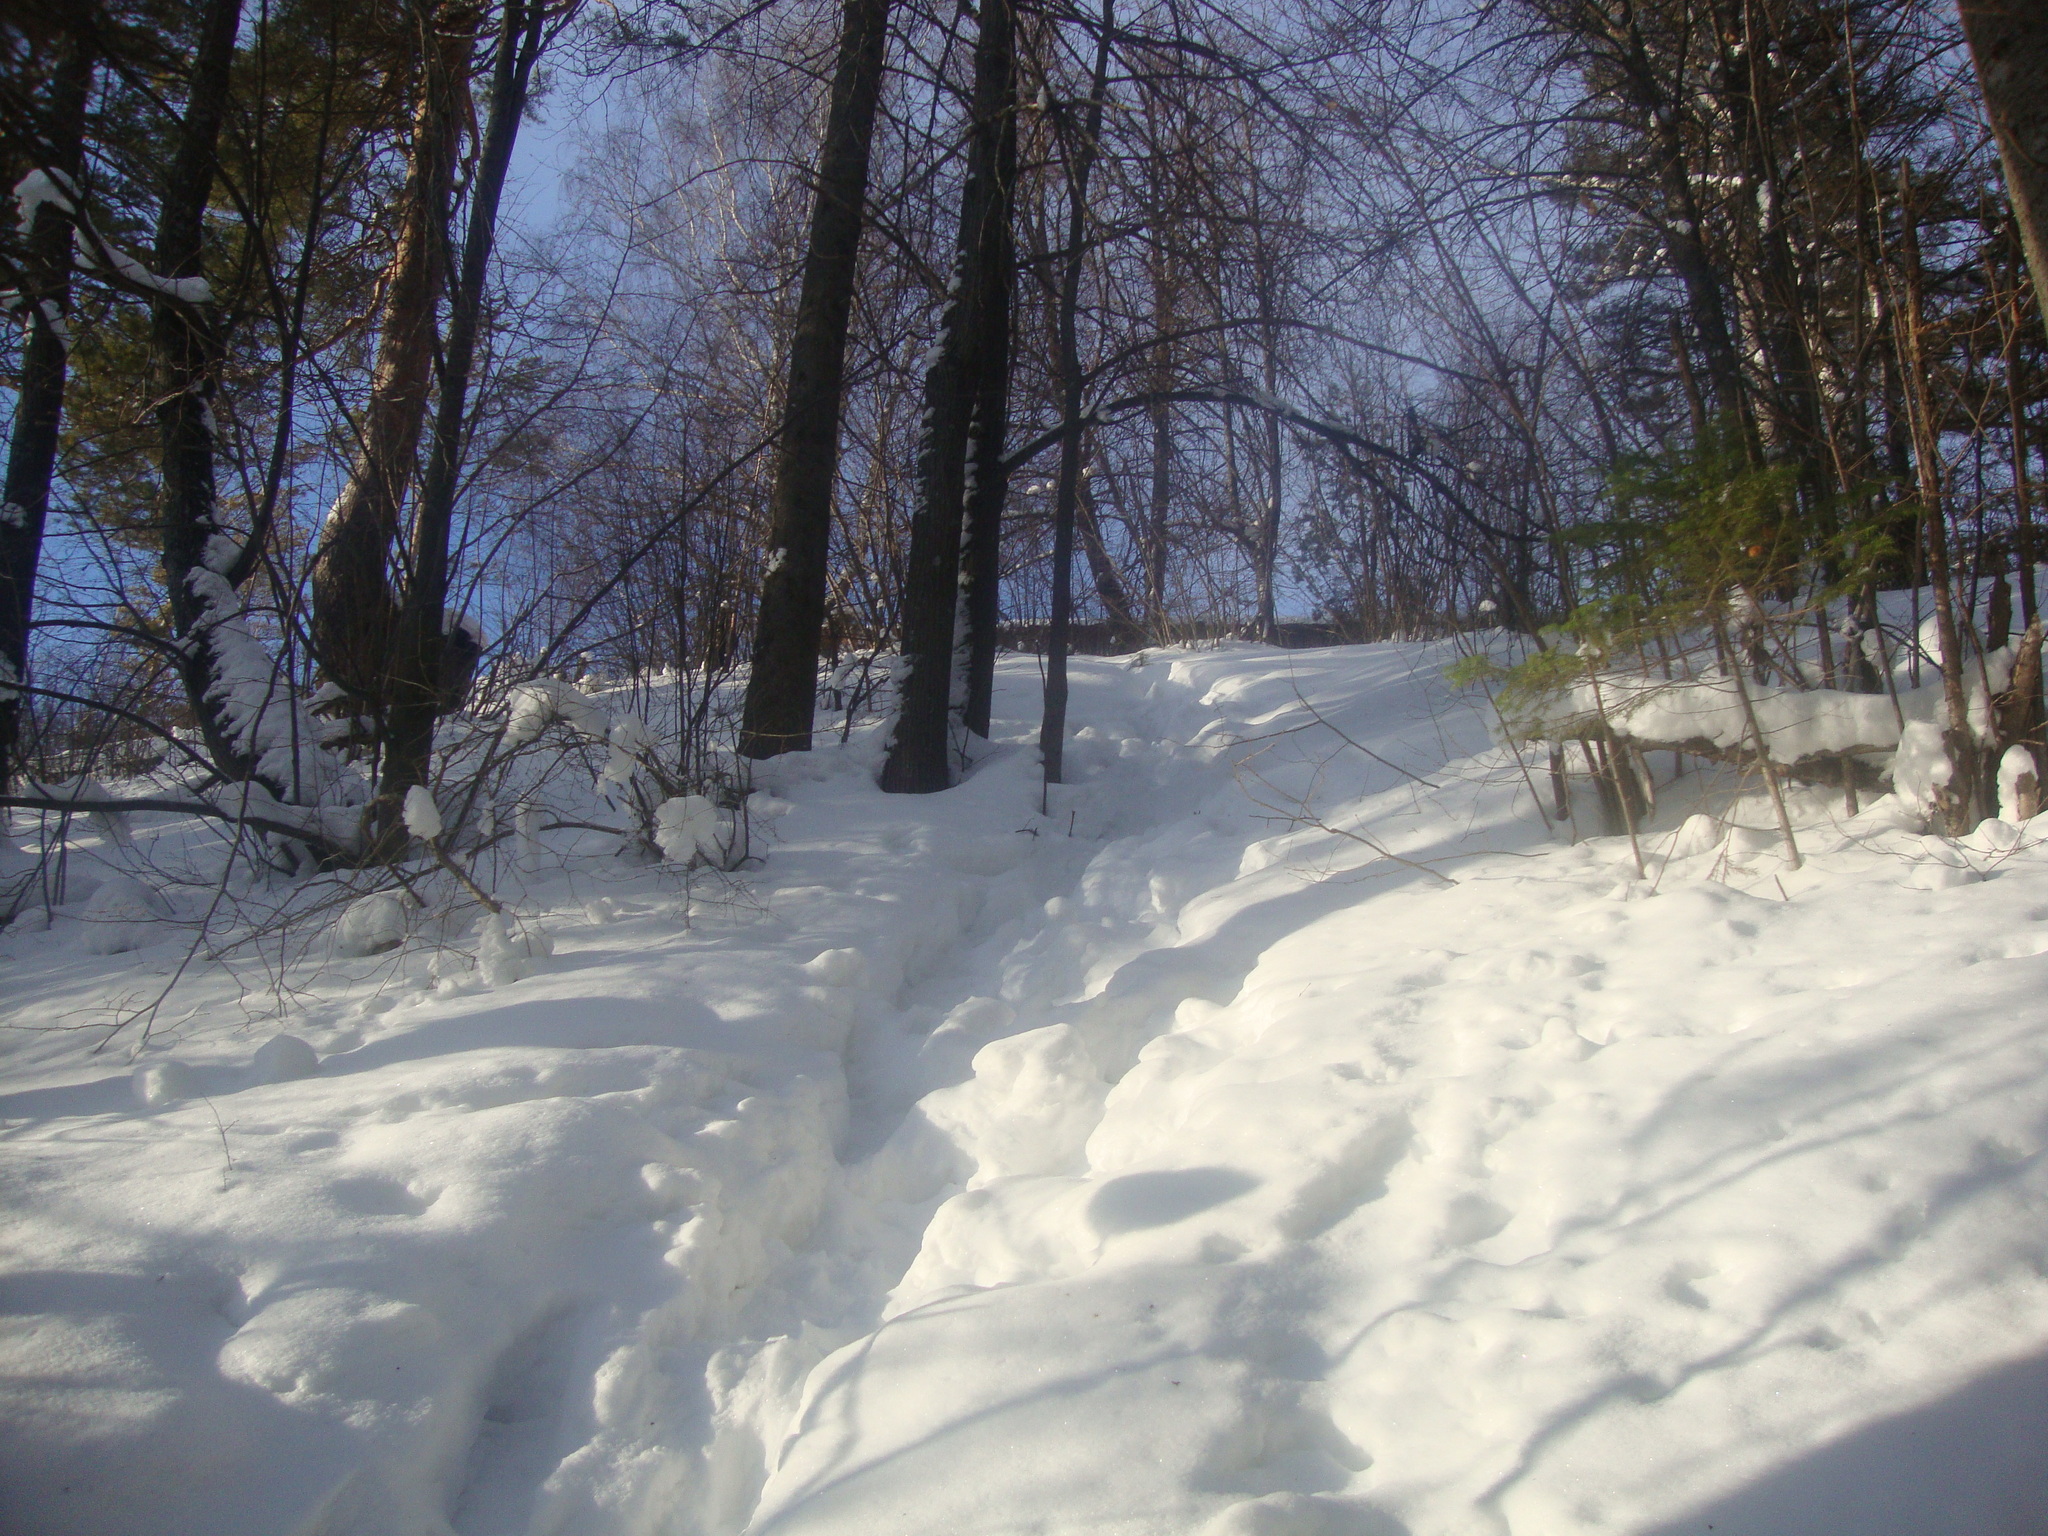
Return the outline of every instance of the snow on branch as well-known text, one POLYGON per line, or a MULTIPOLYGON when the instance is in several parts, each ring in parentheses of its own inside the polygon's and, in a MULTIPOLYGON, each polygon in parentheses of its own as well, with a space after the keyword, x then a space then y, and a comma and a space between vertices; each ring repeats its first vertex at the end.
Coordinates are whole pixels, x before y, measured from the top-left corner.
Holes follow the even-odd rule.
MULTIPOLYGON (((1744 687, 1725 668, 1711 667, 1694 676, 1670 679, 1620 669, 1587 666, 1575 678, 1547 690, 1510 687, 1500 696, 1501 719, 1510 739, 1558 742, 1609 739, 1643 750, 1675 750, 1736 762, 1755 761, 1759 734, 1771 764, 1799 778, 1826 767, 1834 774, 1845 759, 1870 769, 1872 776, 1889 776, 1902 743, 1917 725, 1938 726, 1945 709, 1940 681, 1889 695, 1746 682, 1747 707, 1756 716, 1754 734, 1745 711, 1744 687)), ((1992 700, 2008 685, 2016 658, 2013 647, 1985 656, 1982 674, 1966 678, 1972 730, 1987 740, 1992 735, 1992 700)))
POLYGON ((347 829, 334 826, 335 816, 327 811, 283 805, 263 794, 257 784, 238 785, 219 796, 121 798, 94 792, 99 787, 88 782, 77 786, 61 786, 61 793, 0 795, 0 808, 50 813, 121 817, 140 812, 186 814, 219 821, 303 843, 323 862, 342 864, 350 862, 347 852, 347 829))
POLYGON ((162 276, 114 245, 96 228, 72 180, 61 171, 41 167, 27 173, 14 187, 22 234, 27 236, 44 206, 52 207, 71 218, 76 249, 81 260, 107 278, 114 286, 143 297, 166 299, 191 306, 212 301, 210 285, 201 277, 179 278, 162 276))

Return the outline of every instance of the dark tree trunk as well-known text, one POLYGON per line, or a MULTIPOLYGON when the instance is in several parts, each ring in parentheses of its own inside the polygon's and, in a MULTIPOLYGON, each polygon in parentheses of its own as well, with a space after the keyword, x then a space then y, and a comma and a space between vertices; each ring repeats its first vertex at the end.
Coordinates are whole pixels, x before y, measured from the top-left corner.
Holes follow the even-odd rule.
MULTIPOLYGON (((2039 0, 1958 0, 1961 21, 1976 68, 2037 295, 2048 295, 2048 17, 2039 0)), ((2048 301, 2041 305, 2044 325, 2048 325, 2048 301)))
MULTIPOLYGON (((17 767, 21 717, 27 700, 18 687, 26 682, 36 576, 58 446, 67 376, 67 320, 70 308, 72 261, 72 218, 61 205, 47 200, 40 205, 27 235, 20 307, 25 327, 4 486, 0 491, 0 794, 11 786, 17 767)), ((46 172, 62 178, 73 197, 79 192, 86 106, 95 61, 82 30, 69 36, 49 88, 46 172)))
POLYGON ((1776 451, 1795 465, 1804 516, 1825 536, 1833 520, 1826 493, 1825 438, 1817 373, 1804 322, 1809 305, 1785 223, 1781 199, 1782 175, 1770 128, 1775 116, 1771 64, 1775 49, 1760 17, 1751 17, 1753 29, 1741 56, 1725 62, 1723 98, 1729 105, 1749 185, 1743 200, 1758 209, 1757 244, 1763 303, 1755 324, 1769 368, 1769 405, 1776 451))
POLYGON ((983 361, 989 349, 992 271, 1008 238, 1012 188, 1005 174, 1003 144, 1014 141, 1014 15, 1010 0, 984 0, 980 12, 966 174, 954 268, 936 352, 924 383, 925 414, 918 458, 918 498, 905 577, 902 627, 903 675, 899 717, 880 785, 889 792, 935 792, 952 783, 954 687, 961 661, 956 652, 968 455, 975 411, 983 396, 983 361))
MULTIPOLYGON (((1146 627, 1154 644, 1163 644, 1170 638, 1165 596, 1168 558, 1172 479, 1172 408, 1164 397, 1174 382, 1174 362, 1171 344, 1161 339, 1154 348, 1151 385, 1158 397, 1150 409, 1150 472, 1144 528, 1144 606, 1146 627)), ((1174 291, 1168 255, 1162 250, 1155 254, 1152 270, 1154 328, 1163 339, 1175 328, 1174 291)))
MULTIPOLYGON (((962 574, 966 634, 955 643, 965 653, 966 695, 962 723, 966 730, 986 740, 990 732, 995 665, 998 647, 1001 525, 1009 484, 1002 457, 1007 435, 1011 336, 1016 264, 1011 220, 1005 216, 995 229, 988 282, 985 346, 979 364, 980 381, 970 433, 962 574)), ((999 151, 1002 184, 1015 185, 1015 134, 1009 130, 999 151)))
POLYGON ((1166 604, 1166 581, 1170 546, 1169 523, 1171 509, 1172 421, 1171 406, 1161 401, 1150 410, 1151 460, 1146 513, 1145 584, 1144 605, 1146 629, 1154 644, 1165 644, 1171 636, 1166 604))
POLYGON ((1982 818, 1982 764, 1968 716, 1960 622, 1956 607, 1939 470, 1937 429, 1932 416, 1927 366, 1921 339, 1923 306, 1921 262, 1910 166, 1900 166, 1900 193, 1905 299, 1903 311, 1895 313, 1908 397, 1911 402, 1928 584, 1932 589, 1947 722, 1943 740, 1952 768, 1951 780, 1937 795, 1942 830, 1952 836, 1964 835, 1982 818))
MULTIPOLYGON (((181 645, 180 677, 209 755, 222 774, 240 781, 256 769, 255 743, 231 696, 218 643, 220 626, 234 619, 236 576, 249 574, 248 547, 233 540, 217 519, 215 423, 212 408, 225 346, 214 305, 163 297, 153 305, 152 349, 155 361, 160 463, 159 510, 162 559, 173 629, 181 645)), ((163 279, 195 279, 201 273, 205 214, 213 191, 241 0, 209 0, 201 18, 185 115, 160 204, 155 249, 156 273, 163 279)), ((280 798, 289 792, 288 783, 265 781, 280 798)))
POLYGON ((846 339, 855 289, 873 128, 883 76, 890 0, 846 0, 827 121, 822 142, 771 495, 768 569, 763 581, 752 666, 743 709, 741 751, 754 759, 810 747, 821 630, 825 614, 832 494, 837 464, 846 339))
POLYGON ((1123 579, 1110 553, 1102 532, 1100 516, 1088 482, 1084 479, 1079 492, 1077 530, 1097 598, 1104 610, 1114 646, 1119 647, 1135 643, 1139 632, 1123 579))
MULTIPOLYGON (((1282 476, 1283 468, 1280 419, 1275 413, 1268 411, 1265 422, 1266 485, 1267 497, 1261 511, 1258 539, 1257 601, 1257 637, 1267 644, 1277 643, 1277 567, 1282 515, 1282 476)), ((1270 348, 1267 355, 1267 394, 1275 396, 1277 381, 1274 359, 1270 348)))
POLYGON ((399 616, 388 569, 431 395, 438 338, 437 307, 447 285, 448 224, 463 124, 469 116, 469 71, 476 13, 420 0, 410 15, 421 42, 421 83, 395 247, 387 270, 377 355, 351 476, 328 514, 311 567, 312 648, 328 680, 346 694, 351 711, 368 717, 375 733, 384 707, 399 616))
POLYGON ((1072 603, 1072 559, 1084 445, 1081 424, 1084 379, 1079 354, 1077 322, 1080 284, 1087 252, 1088 187, 1096 157, 1102 122, 1115 0, 1102 0, 1102 16, 1085 120, 1076 141, 1069 141, 1066 152, 1069 212, 1064 269, 1059 293, 1057 321, 1057 365, 1061 394, 1063 436, 1056 482, 1051 611, 1046 650, 1045 700, 1040 739, 1045 784, 1062 783, 1064 734, 1069 696, 1067 662, 1072 603))
POLYGON ((1667 260, 1686 292, 1688 309, 1701 349, 1714 412, 1730 420, 1742 420, 1744 410, 1741 371, 1722 286, 1703 236, 1705 224, 1697 196, 1676 103, 1662 81, 1632 12, 1625 8, 1617 12, 1603 5, 1586 5, 1579 11, 1579 31, 1589 40, 1603 42, 1620 71, 1629 99, 1648 121, 1664 215, 1659 222, 1666 242, 1667 260))
POLYGON ((2016 273, 2001 306, 2005 317, 2002 322, 2006 404, 2009 421, 2015 514, 2015 546, 2020 584, 2022 625, 2031 625, 2038 615, 2037 577, 2032 515, 2033 488, 2030 467, 2031 452, 2025 403, 2026 397, 2025 358, 2020 346, 2021 316, 2020 294, 2024 286, 2016 273))
POLYGON ((488 113, 472 184, 460 269, 451 292, 432 439, 414 521, 408 578, 400 613, 385 732, 378 813, 380 838, 397 840, 399 810, 407 790, 430 780, 434 722, 453 705, 444 652, 444 623, 449 584, 449 543, 463 454, 470 374, 473 368, 498 207, 548 13, 535 0, 507 0, 494 54, 488 113))

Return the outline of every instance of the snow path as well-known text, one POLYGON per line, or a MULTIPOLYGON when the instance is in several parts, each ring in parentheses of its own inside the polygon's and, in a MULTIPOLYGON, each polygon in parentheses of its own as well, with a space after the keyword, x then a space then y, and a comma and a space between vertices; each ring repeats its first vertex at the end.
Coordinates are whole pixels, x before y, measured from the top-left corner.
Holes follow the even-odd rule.
POLYGON ((1443 651, 1382 646, 1290 655, 1253 648, 1076 664, 1072 776, 1040 815, 1031 754, 1036 668, 1005 661, 997 748, 944 797, 884 797, 872 788, 873 741, 778 761, 766 785, 793 806, 750 889, 679 919, 676 878, 587 861, 575 882, 528 881, 557 951, 534 977, 493 990, 423 943, 398 961, 329 961, 285 1014, 323 1059, 309 1078, 251 1053, 274 1028, 223 974, 193 981, 194 1014, 131 1081, 48 1027, 144 987, 180 953, 165 942, 102 959, 81 900, 46 934, 0 935, 14 998, 0 1191, 11 1217, 0 1273, 0 1532, 591 1535, 1463 1536, 1468 1532, 1998 1533, 2048 1531, 2048 1162, 2048 847, 1994 822, 1961 848, 1921 838, 1896 800, 1807 835, 1808 868, 1787 873, 1766 835, 1684 821, 1695 778, 1669 788, 1643 883, 1619 839, 1548 840, 1519 771, 1440 681, 1443 651))

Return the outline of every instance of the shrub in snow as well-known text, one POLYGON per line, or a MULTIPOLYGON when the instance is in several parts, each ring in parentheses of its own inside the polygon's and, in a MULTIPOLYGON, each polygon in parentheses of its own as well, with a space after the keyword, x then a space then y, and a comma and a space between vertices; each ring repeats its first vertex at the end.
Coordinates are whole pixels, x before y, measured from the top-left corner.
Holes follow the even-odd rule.
POLYGON ((415 785, 408 789, 403 806, 403 817, 408 832, 414 837, 427 841, 437 839, 443 831, 442 819, 431 793, 425 786, 415 785))
POLYGON ((1727 834, 1721 823, 1711 816, 1696 813, 1688 817, 1675 834, 1667 856, 1674 859, 1689 857, 1705 852, 1721 843, 1727 834))
POLYGON ((2032 755, 2025 747, 2016 744, 2007 748, 2000 761, 1997 778, 1999 814, 2003 821, 2015 824, 2027 822, 2041 810, 2041 794, 2036 765, 2032 755))
POLYGON ((379 891, 358 899, 344 909, 334 928, 334 950, 342 957, 363 957, 390 950, 403 943, 407 934, 410 899, 398 891, 379 891))
POLYGON ((1936 810, 1938 792, 1947 786, 1953 774, 1953 766, 1947 754, 1941 728, 1931 721, 1909 721, 1903 728, 1893 766, 1893 785, 1901 799, 1922 815, 1930 815, 1936 810))
POLYGON ((84 946, 91 954, 112 955, 140 948, 160 937, 156 929, 171 913, 161 898, 130 877, 113 874, 94 892, 81 916, 85 926, 84 946))
POLYGON ((729 854, 734 835, 732 817, 703 795, 689 794, 668 799, 659 806, 656 815, 655 841, 667 858, 685 865, 697 856, 714 865, 723 866, 729 854))
POLYGON ((15 847, 4 839, 0 839, 0 924, 12 920, 37 892, 40 883, 38 876, 42 864, 39 859, 15 847))
POLYGON ((253 1080, 260 1083, 278 1083, 308 1078, 318 1073, 319 1057, 308 1043, 294 1035, 281 1033, 268 1041, 254 1053, 250 1069, 253 1080))
POLYGON ((656 746, 652 733, 644 721, 637 715, 625 713, 612 722, 605 737, 610 749, 606 763, 598 775, 597 788, 603 793, 610 785, 622 789, 630 785, 643 760, 651 756, 656 746))
POLYGON ((553 953, 552 939, 538 927, 529 927, 503 914, 490 913, 479 919, 475 931, 477 942, 477 971, 482 980, 493 987, 507 985, 532 975, 540 961, 553 953))
POLYGON ((746 802, 747 815, 755 822, 767 823, 778 820, 792 812, 796 808, 792 802, 761 792, 750 794, 746 802))
POLYGON ((857 948, 839 948, 823 951, 801 967, 809 977, 820 985, 845 988, 855 988, 867 985, 869 973, 865 957, 857 948))
POLYGON ((1908 869, 1904 883, 1908 888, 1932 891, 1942 891, 1979 881, 1984 877, 1961 846, 1943 837, 1930 835, 1920 839, 1923 858, 1908 869))
POLYGON ((131 1079, 132 1092, 137 1103, 142 1108, 158 1108, 192 1097, 197 1093, 197 1083, 189 1068, 175 1060, 166 1060, 137 1068, 131 1079))
POLYGON ((566 682, 542 677, 513 687, 507 696, 508 716, 503 745, 512 749, 537 739, 546 727, 559 721, 594 739, 607 739, 612 727, 611 713, 566 682))
MULTIPOLYGON (((104 801, 116 798, 105 784, 89 776, 82 776, 69 780, 48 784, 31 781, 26 787, 31 794, 54 801, 104 801)), ((87 811, 84 816, 91 826, 112 845, 123 848, 132 846, 132 828, 127 814, 118 810, 108 811, 87 811)))

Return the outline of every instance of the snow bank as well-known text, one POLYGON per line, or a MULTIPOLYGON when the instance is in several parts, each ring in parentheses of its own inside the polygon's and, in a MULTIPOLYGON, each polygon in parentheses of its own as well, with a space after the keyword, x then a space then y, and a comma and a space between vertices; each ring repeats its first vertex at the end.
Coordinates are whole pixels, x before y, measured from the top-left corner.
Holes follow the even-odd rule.
POLYGON ((1942 843, 1894 796, 1837 825, 1795 792, 1807 867, 1788 871, 1765 813, 1703 774, 1663 787, 1640 881, 1623 842, 1549 833, 1517 759, 1443 683, 1441 649, 1380 646, 1287 654, 1254 647, 1075 663, 1070 775, 1041 815, 1031 752, 1036 665, 1003 663, 997 746, 945 796, 881 796, 874 736, 765 767, 777 842, 744 884, 627 865, 528 824, 520 914, 436 926, 374 896, 344 908, 325 970, 281 972, 276 1001, 200 972, 137 1062, 111 1064, 64 1024, 152 985, 149 950, 102 960, 42 934, 6 933, 10 1251, 0 1266, 0 1522, 37 1533, 816 1536, 1441 1536, 1702 1530, 1978 1536, 2033 1527, 2048 1423, 2048 1038, 2036 1019, 2048 964, 2048 856, 2037 821, 1942 843))
MULTIPOLYGON (((1721 669, 1710 669, 1698 676, 1670 678, 1607 669, 1505 714, 1509 733, 1516 739, 1568 740, 1601 734, 1602 723, 1640 742, 1662 744, 1703 743, 1712 748, 1740 753, 1754 750, 1754 740, 1737 680, 1721 669)), ((1855 693, 1829 688, 1796 688, 1747 681, 1748 698, 1772 760, 1789 767, 1818 757, 1855 753, 1887 759, 1919 725, 1939 725, 1947 715, 1939 678, 1916 687, 1900 687, 1894 692, 1855 693)), ((2016 654, 2009 646, 1985 657, 1982 672, 1972 664, 1964 687, 1972 729, 1989 734, 1989 697, 2007 686, 2016 654)))

